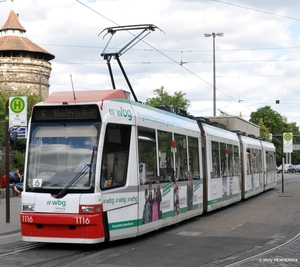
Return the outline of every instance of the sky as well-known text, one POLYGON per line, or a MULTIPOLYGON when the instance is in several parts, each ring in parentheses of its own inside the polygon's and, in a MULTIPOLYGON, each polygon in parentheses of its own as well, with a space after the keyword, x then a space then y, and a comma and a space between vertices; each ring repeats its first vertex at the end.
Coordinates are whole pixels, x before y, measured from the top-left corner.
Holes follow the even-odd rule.
MULTIPOLYGON (((286 117, 288 122, 294 122, 300 127, 300 0, 292 0, 175 0, 53 0, 49 1, 41 0, 0 0, 0 27, 3 26, 11 10, 19 14, 20 22, 26 30, 25 36, 55 56, 51 62, 50 93, 56 91, 72 91, 72 82, 75 91, 111 89, 112 85, 106 61, 101 55, 111 36, 105 29, 109 27, 144 24, 154 24, 157 28, 135 45, 123 54, 119 58, 132 86, 138 101, 144 102, 149 98, 155 97, 154 90, 163 87, 170 94, 181 91, 191 104, 187 111, 194 116, 213 116, 213 76, 213 38, 203 34, 224 33, 215 38, 216 110, 219 116, 221 111, 236 116, 242 115, 245 120, 250 120, 250 114, 260 108, 267 106, 286 117)), ((113 37, 107 48, 109 52, 118 52, 141 31, 119 31, 113 37)), ((117 88, 130 91, 116 61, 113 57, 111 63, 117 88)))

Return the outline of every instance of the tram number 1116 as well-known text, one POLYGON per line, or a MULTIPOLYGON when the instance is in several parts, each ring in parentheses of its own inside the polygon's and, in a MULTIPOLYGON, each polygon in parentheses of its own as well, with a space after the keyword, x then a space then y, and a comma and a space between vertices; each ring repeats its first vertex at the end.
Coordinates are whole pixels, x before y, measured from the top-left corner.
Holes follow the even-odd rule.
POLYGON ((23 216, 21 216, 22 218, 22 223, 33 223, 33 220, 32 216, 21 215, 23 216))
POLYGON ((76 224, 90 224, 90 219, 89 218, 81 217, 75 217, 76 224))

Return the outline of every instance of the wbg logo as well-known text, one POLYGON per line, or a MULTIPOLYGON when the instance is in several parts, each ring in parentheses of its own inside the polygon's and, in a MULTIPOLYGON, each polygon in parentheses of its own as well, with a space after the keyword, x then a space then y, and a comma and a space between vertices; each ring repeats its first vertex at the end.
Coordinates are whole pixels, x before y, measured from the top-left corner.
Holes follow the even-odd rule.
POLYGON ((56 206, 66 207, 66 201, 57 200, 53 200, 51 201, 47 201, 47 205, 51 205, 56 206))
POLYGON ((130 122, 132 119, 132 115, 130 110, 126 110, 121 107, 119 108, 121 109, 109 109, 110 116, 111 115, 115 115, 121 117, 127 117, 130 122))

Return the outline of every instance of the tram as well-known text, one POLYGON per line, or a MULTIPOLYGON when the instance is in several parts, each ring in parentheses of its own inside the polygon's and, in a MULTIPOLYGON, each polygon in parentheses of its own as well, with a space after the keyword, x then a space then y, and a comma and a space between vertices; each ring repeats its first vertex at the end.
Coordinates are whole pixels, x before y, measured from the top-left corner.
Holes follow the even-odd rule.
POLYGON ((193 216, 201 214, 203 209, 203 184, 200 164, 201 160, 199 128, 195 120, 143 105, 128 99, 128 94, 122 90, 103 90, 105 91, 76 92, 76 100, 71 92, 54 92, 42 103, 34 106, 29 128, 28 149, 26 158, 25 179, 25 189, 22 195, 21 226, 23 241, 54 242, 94 243, 136 236, 164 226, 170 225, 193 216))
POLYGON ((22 237, 23 241, 66 243, 96 243, 134 237, 222 207, 260 193, 275 186, 275 149, 272 143, 235 133, 213 125, 202 118, 191 118, 161 109, 155 108, 130 100, 130 94, 122 89, 91 91, 67 92, 53 92, 45 101, 34 106, 29 124, 25 167, 24 188, 22 195, 22 208, 20 216, 22 237))
POLYGON ((22 240, 32 242, 92 244, 135 237, 226 206, 275 187, 276 183, 275 164, 275 146, 269 142, 230 131, 220 125, 213 125, 208 119, 189 116, 183 111, 173 107, 153 108, 138 101, 118 57, 130 48, 132 44, 142 39, 141 34, 146 34, 158 27, 151 24, 107 28, 107 32, 113 35, 120 30, 141 30, 142 32, 117 53, 105 52, 101 54, 107 61, 113 89, 108 90, 53 92, 42 102, 35 105, 29 122, 24 174, 24 189, 22 193, 20 218, 22 240), (115 88, 110 62, 111 58, 116 58, 131 92, 115 88))
POLYGON ((208 120, 198 119, 200 129, 201 129, 203 149, 203 168, 205 173, 204 178, 204 186, 205 190, 204 207, 204 211, 211 211, 228 205, 241 200, 241 182, 240 159, 240 146, 238 137, 236 133, 226 130, 221 124, 217 124, 222 127, 213 126, 208 120))

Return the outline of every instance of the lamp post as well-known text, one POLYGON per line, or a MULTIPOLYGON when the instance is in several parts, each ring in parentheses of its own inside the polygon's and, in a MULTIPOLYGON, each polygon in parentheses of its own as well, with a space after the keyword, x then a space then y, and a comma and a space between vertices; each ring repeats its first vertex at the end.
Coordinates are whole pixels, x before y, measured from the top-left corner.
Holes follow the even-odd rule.
POLYGON ((213 33, 211 34, 204 34, 205 37, 213 37, 213 116, 216 116, 216 81, 215 64, 215 40, 216 36, 222 37, 225 34, 221 33, 213 33))

